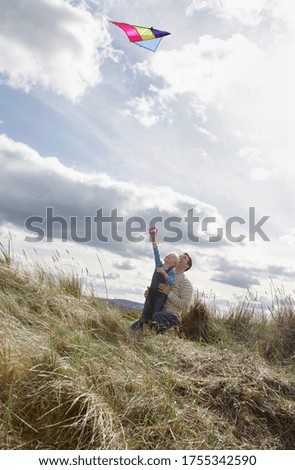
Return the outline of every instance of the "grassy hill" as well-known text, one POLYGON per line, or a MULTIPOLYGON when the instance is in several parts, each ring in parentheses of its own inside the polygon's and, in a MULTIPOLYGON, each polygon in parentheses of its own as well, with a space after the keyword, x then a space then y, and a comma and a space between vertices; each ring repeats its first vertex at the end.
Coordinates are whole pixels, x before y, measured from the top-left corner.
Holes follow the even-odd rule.
POLYGON ((12 265, 10 258, 3 249, 0 261, 0 449, 269 449, 295 449, 295 376, 294 372, 295 318, 294 306, 289 298, 278 304, 270 315, 259 318, 246 306, 232 307, 223 318, 210 311, 198 299, 184 320, 181 330, 169 332, 161 336, 149 331, 135 333, 129 330, 130 317, 109 304, 82 296, 80 281, 73 275, 46 273, 39 265, 33 275, 12 265))

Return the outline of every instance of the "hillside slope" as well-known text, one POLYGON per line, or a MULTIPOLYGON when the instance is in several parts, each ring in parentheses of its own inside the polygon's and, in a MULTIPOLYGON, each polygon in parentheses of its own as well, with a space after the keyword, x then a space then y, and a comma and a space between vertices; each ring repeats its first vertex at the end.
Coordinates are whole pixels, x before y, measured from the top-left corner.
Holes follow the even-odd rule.
POLYGON ((276 369, 256 352, 240 345, 234 348, 232 342, 227 346, 225 341, 211 342, 189 340, 173 331, 159 337, 152 332, 135 333, 130 331, 129 322, 119 311, 104 302, 81 297, 75 278, 59 278, 39 270, 33 276, 12 266, 8 259, 2 259, 0 266, 0 449, 230 449, 295 449, 295 381, 285 368, 276 369))

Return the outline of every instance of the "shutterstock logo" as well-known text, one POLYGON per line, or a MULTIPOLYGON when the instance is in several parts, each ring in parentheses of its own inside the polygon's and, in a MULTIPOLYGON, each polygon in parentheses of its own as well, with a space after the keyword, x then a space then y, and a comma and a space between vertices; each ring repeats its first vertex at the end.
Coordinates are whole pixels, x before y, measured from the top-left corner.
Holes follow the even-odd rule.
POLYGON ((35 236, 25 236, 25 241, 34 243, 44 240, 52 242, 55 237, 61 238, 63 242, 70 241, 81 243, 97 241, 104 243, 113 242, 122 243, 126 241, 137 243, 143 241, 146 237, 148 227, 160 226, 162 236, 161 241, 174 243, 186 240, 190 242, 198 243, 205 240, 210 243, 216 243, 226 240, 233 243, 238 243, 246 240, 255 241, 258 236, 264 241, 271 241, 262 228, 270 216, 263 216, 257 221, 254 207, 249 207, 247 220, 238 216, 232 216, 225 221, 222 227, 218 225, 217 217, 212 216, 202 218, 195 213, 193 208, 189 209, 183 217, 175 216, 165 217, 157 216, 147 221, 142 217, 136 216, 125 218, 119 215, 117 208, 112 209, 109 214, 105 214, 102 208, 96 210, 96 215, 81 217, 73 216, 65 217, 54 214, 53 208, 48 207, 44 216, 32 216, 25 220, 25 229, 35 236))

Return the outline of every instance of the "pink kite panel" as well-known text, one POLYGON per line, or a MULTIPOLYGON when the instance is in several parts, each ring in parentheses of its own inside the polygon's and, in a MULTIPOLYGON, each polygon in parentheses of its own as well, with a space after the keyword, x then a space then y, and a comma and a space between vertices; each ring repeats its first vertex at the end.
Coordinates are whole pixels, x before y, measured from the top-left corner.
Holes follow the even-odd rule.
POLYGON ((113 22, 111 22, 121 28, 126 33, 128 37, 131 42, 141 41, 142 39, 135 27, 134 27, 131 25, 125 23, 113 22))

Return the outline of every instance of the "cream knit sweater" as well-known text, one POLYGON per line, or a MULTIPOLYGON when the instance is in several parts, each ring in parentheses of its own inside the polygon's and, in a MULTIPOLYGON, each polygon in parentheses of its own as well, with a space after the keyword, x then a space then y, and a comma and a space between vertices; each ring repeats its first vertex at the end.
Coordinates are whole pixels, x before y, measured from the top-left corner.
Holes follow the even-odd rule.
POLYGON ((164 310, 175 315, 181 322, 181 313, 188 310, 192 302, 193 298, 193 288, 192 284, 183 272, 182 274, 175 275, 175 281, 171 288, 164 306, 164 310))

